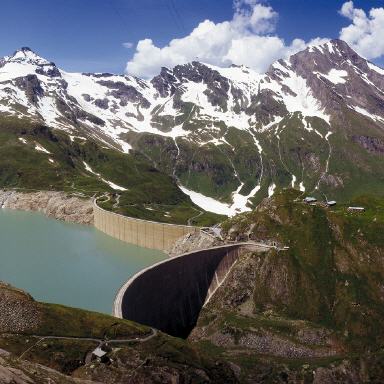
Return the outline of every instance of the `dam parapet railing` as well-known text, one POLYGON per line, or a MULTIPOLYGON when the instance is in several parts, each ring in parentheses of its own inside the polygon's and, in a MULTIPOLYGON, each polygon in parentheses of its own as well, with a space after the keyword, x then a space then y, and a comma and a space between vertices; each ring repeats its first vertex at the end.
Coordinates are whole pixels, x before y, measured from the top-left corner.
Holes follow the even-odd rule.
POLYGON ((240 255, 245 251, 265 252, 276 247, 258 243, 248 242, 244 243, 230 244, 190 252, 158 263, 140 271, 126 282, 120 289, 115 298, 113 309, 113 315, 117 317, 135 321, 158 329, 173 336, 182 337, 187 337, 196 324, 200 311, 225 280, 240 255))
POLYGON ((108 211, 98 206, 96 198, 93 203, 94 207, 94 226, 99 230, 119 240, 142 247, 164 251, 170 249, 177 239, 189 233, 193 233, 200 232, 200 227, 171 224, 144 220, 130 217, 108 211))

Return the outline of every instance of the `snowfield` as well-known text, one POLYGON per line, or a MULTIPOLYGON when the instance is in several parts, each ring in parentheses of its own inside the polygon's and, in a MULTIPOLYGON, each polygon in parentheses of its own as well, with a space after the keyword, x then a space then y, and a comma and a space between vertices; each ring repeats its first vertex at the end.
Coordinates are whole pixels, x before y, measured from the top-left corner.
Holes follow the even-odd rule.
MULTIPOLYGON (((107 147, 117 149, 125 153, 131 151, 134 145, 130 138, 137 134, 147 133, 172 139, 177 149, 177 159, 183 149, 176 139, 182 138, 187 142, 200 145, 215 145, 219 151, 223 145, 231 151, 237 150, 224 135, 231 127, 250 134, 257 152, 261 167, 258 178, 248 195, 242 195, 241 190, 247 181, 241 179, 232 163, 234 175, 240 182, 231 195, 232 203, 226 204, 180 185, 181 190, 199 206, 205 210, 230 216, 250 209, 250 200, 258 194, 264 185, 264 195, 272 196, 279 187, 273 179, 265 180, 269 165, 261 134, 269 134, 277 143, 280 162, 291 178, 291 186, 305 192, 303 174, 290 170, 281 155, 279 135, 287 124, 282 121, 296 116, 301 120, 303 133, 300 141, 305 142, 305 135, 316 135, 322 139, 329 149, 328 161, 322 175, 328 172, 332 149, 330 142, 332 111, 316 89, 324 84, 334 92, 346 91, 346 105, 352 110, 377 122, 384 123, 384 116, 369 111, 348 93, 349 82, 356 75, 376 91, 383 94, 384 70, 363 59, 363 65, 356 64, 353 58, 344 60, 339 43, 335 41, 306 48, 306 60, 321 54, 333 66, 321 66, 314 60, 309 75, 296 66, 294 57, 273 63, 267 73, 260 74, 244 66, 235 66, 224 68, 202 63, 192 63, 166 70, 166 76, 160 75, 149 81, 127 75, 68 73, 25 47, 0 60, 0 113, 29 119, 66 132, 71 140, 93 138, 107 147), (328 128, 328 134, 321 130, 311 121, 312 116, 321 119, 328 128), (273 109, 269 106, 260 103, 272 103, 273 109)), ((113 189, 123 191, 127 189, 104 178, 84 163, 85 170, 96 175, 113 189)), ((47 154, 51 152, 35 142, 35 150, 47 154)), ((19 138, 20 142, 28 144, 23 138, 19 138)))

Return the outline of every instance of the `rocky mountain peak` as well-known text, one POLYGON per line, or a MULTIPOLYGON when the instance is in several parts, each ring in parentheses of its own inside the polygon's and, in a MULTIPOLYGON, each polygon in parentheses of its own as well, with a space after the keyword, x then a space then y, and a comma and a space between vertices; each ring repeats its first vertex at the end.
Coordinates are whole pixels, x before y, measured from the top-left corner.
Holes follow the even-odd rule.
POLYGON ((19 52, 30 53, 34 53, 32 49, 29 47, 21 47, 20 49, 15 51, 15 53, 21 51, 19 52))
POLYGON ((175 85, 177 82, 177 80, 171 70, 165 67, 162 67, 161 70, 160 74, 154 77, 151 81, 151 83, 155 89, 156 89, 160 96, 161 97, 166 97, 173 94, 175 90, 175 85))
POLYGON ((312 46, 310 46, 306 49, 293 55, 289 58, 289 62, 295 70, 300 72, 315 73, 327 73, 332 69, 355 69, 357 68, 366 72, 367 68, 367 61, 356 53, 346 42, 338 39, 334 39, 324 43, 312 46))
POLYGON ((39 55, 30 48, 28 47, 22 47, 14 52, 12 56, 9 56, 4 58, 4 62, 13 63, 26 64, 30 64, 40 66, 47 66, 45 65, 54 66, 56 65, 54 63, 47 60, 39 55))
POLYGON ((326 42, 315 45, 309 46, 305 51, 313 52, 316 51, 323 54, 336 54, 338 53, 345 56, 350 55, 356 55, 355 51, 353 51, 345 41, 338 39, 333 39, 326 42))
MULTIPOLYGON (((219 200, 218 212, 234 212, 248 209, 248 201, 256 202, 264 195, 273 194, 275 189, 290 187, 298 188, 302 191, 335 190, 354 177, 332 170, 341 147, 333 146, 337 140, 355 151, 357 145, 382 156, 384 117, 384 71, 360 56, 341 40, 332 40, 308 48, 283 60, 276 61, 264 75, 249 68, 235 65, 225 68, 195 61, 170 68, 162 68, 160 73, 149 81, 130 76, 93 73, 70 73, 61 70, 25 46, 0 62, 0 114, 16 115, 37 120, 50 127, 58 128, 77 136, 96 138, 126 152, 131 148, 143 152, 157 164, 178 177, 189 190, 219 200), (157 145, 160 153, 169 153, 166 165, 151 152, 157 145), (243 145, 249 146, 249 154, 243 151, 243 145), (196 181, 190 181, 190 173, 194 175, 196 181), (268 170, 270 158, 274 165, 268 170), (207 177, 213 181, 206 184, 207 177)), ((345 163, 354 163, 346 152, 345 163)), ((363 153, 360 162, 366 166, 363 153)))
POLYGON ((61 77, 60 71, 53 62, 47 60, 39 55, 30 48, 28 47, 22 47, 14 52, 13 55, 0 58, 0 68, 3 68, 3 73, 6 79, 6 73, 9 74, 8 78, 39 74, 51 77, 61 77))

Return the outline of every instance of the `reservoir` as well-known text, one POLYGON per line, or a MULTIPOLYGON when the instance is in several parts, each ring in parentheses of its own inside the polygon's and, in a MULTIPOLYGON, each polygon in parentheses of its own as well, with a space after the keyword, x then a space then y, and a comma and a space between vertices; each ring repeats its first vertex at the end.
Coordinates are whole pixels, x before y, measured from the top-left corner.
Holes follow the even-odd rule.
POLYGON ((162 260, 168 257, 164 253, 127 244, 106 235, 92 227, 62 222, 45 217, 37 213, 0 209, 0 280, 11 284, 28 292, 38 301, 61 304, 111 314, 114 297, 120 286, 138 271, 162 260))

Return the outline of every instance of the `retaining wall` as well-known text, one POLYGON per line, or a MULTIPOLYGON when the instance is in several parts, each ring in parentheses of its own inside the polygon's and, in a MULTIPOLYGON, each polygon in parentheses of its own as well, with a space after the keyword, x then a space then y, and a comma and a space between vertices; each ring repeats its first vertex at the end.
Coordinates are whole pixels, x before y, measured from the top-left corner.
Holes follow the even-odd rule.
POLYGON ((115 299, 113 314, 118 317, 135 321, 158 329, 171 335, 179 337, 187 337, 196 324, 201 309, 224 280, 240 254, 245 250, 264 251, 271 247, 258 244, 243 243, 210 248, 189 253, 163 261, 141 271, 131 278, 119 291, 115 299))
POLYGON ((124 216, 100 208, 95 201, 94 204, 94 226, 101 231, 115 238, 132 244, 147 248, 162 250, 166 250, 170 248, 177 239, 189 233, 194 233, 201 230, 197 227, 189 226, 168 224, 143 220, 124 216))

